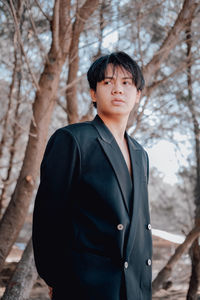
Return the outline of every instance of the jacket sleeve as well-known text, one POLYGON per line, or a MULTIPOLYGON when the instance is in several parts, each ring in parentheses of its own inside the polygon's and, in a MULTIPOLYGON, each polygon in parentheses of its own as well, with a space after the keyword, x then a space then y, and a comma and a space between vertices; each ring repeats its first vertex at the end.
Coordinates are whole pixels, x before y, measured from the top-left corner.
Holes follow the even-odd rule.
POLYGON ((64 262, 63 261, 64 257, 66 257, 67 245, 69 238, 67 230, 70 213, 71 198, 70 195, 72 191, 76 186, 80 172, 80 154, 78 145, 72 134, 63 128, 56 131, 50 139, 47 145, 41 165, 40 184, 36 196, 33 217, 33 230, 32 234, 34 255, 37 270, 39 274, 49 286, 54 286, 58 279, 59 269, 64 262))

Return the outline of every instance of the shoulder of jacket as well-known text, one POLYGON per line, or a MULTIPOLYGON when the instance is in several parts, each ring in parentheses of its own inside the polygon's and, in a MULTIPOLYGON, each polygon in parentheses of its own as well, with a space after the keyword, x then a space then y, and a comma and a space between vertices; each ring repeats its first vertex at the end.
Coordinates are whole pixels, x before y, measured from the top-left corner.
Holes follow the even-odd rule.
POLYGON ((75 134, 79 134, 77 133, 86 131, 90 130, 93 130, 93 126, 92 126, 90 121, 86 122, 84 122, 72 124, 62 127, 56 130, 56 132, 61 132, 59 131, 71 133, 72 135, 75 134))
POLYGON ((91 123, 90 121, 86 122, 78 123, 68 125, 60 128, 56 130, 55 134, 59 134, 60 133, 65 134, 69 136, 81 145, 83 142, 84 140, 84 145, 86 140, 95 138, 97 135, 97 133, 94 127, 91 123))

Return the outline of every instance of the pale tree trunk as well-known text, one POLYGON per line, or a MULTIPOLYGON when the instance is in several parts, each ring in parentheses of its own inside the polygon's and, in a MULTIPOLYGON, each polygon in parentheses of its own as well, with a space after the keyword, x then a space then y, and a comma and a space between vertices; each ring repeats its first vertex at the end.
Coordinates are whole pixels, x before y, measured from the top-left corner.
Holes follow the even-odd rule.
POLYGON ((7 111, 4 118, 2 131, 2 135, 0 143, 0 159, 1 159, 3 154, 3 150, 5 146, 6 142, 7 134, 9 123, 11 110, 13 94, 15 84, 17 69, 17 57, 16 48, 14 51, 14 66, 12 75, 12 79, 9 90, 8 98, 8 102, 7 111))
POLYGON ((20 94, 21 84, 21 75, 20 78, 18 80, 18 85, 17 90, 18 88, 17 95, 17 103, 15 108, 14 117, 14 123, 12 119, 12 127, 11 134, 12 136, 8 138, 13 140, 11 142, 8 147, 8 144, 7 146, 9 153, 9 158, 7 172, 6 178, 4 178, 3 182, 4 184, 0 198, 0 217, 2 214, 3 204, 3 200, 6 200, 7 193, 10 183, 12 171, 14 159, 16 149, 16 145, 19 135, 19 129, 17 125, 16 127, 16 121, 18 121, 19 117, 18 113, 19 109, 20 102, 20 98, 21 92, 20 94))
MULTIPOLYGON (((21 88, 21 76, 20 65, 21 61, 20 59, 20 63, 16 60, 17 67, 19 75, 17 86, 16 107, 14 108, 13 106, 12 111, 12 117, 9 118, 8 121, 10 120, 9 125, 11 126, 10 133, 7 137, 9 140, 9 143, 5 141, 6 142, 4 145, 7 151, 6 156, 9 152, 9 157, 6 177, 2 180, 3 184, 3 186, 0 197, 0 218, 2 215, 2 211, 4 207, 3 203, 7 196, 9 186, 10 186, 11 177, 13 166, 14 159, 16 148, 16 144, 18 140, 19 134, 19 129, 17 125, 16 127, 16 122, 20 121, 19 120, 19 108, 20 104, 21 88)), ((5 128, 6 132, 8 131, 8 128, 5 128)), ((6 137, 5 133, 4 138, 6 137)))
POLYGON ((32 240, 30 239, 24 251, 21 259, 18 264, 14 273, 6 289, 2 298, 0 299, 5 300, 24 300, 29 299, 29 296, 33 286, 38 276, 38 274, 35 266, 32 245, 32 240))
MULTIPOLYGON (((2 135, 0 143, 0 160, 1 158, 3 149, 5 145, 6 141, 7 133, 10 120, 10 115, 12 107, 13 96, 16 78, 17 72, 19 71, 18 52, 20 52, 20 50, 17 44, 17 32, 15 32, 14 37, 14 65, 13 70, 11 83, 9 88, 8 101, 8 105, 6 114, 4 120, 2 132, 2 135)), ((19 0, 18 5, 16 15, 17 22, 20 23, 20 21, 23 9, 23 2, 19 0)))
MULTIPOLYGON (((30 133, 23 164, 15 189, 10 202, 0 223, 0 271, 2 270, 5 260, 11 249, 15 241, 24 222, 28 209, 38 173, 41 160, 45 147, 48 128, 55 103, 56 95, 61 71, 69 50, 71 32, 70 9, 70 1, 62 0, 57 0, 55 1, 52 25, 52 44, 48 56, 48 60, 45 65, 44 70, 40 78, 36 95, 35 101, 33 105, 33 119, 30 128, 30 133)), ((16 20, 15 12, 12 7, 14 19, 16 20)))
POLYGON ((98 50, 95 56, 94 55, 94 60, 98 58, 102 55, 102 51, 103 35, 103 31, 106 26, 106 21, 104 17, 104 12, 106 8, 110 6, 110 1, 101 0, 101 4, 99 8, 99 27, 98 44, 98 50))
MULTIPOLYGON (((149 97, 148 87, 152 85, 153 84, 154 76, 159 69, 161 65, 168 57, 170 53, 174 48, 176 46, 180 39, 180 34, 186 27, 188 23, 193 17, 195 11, 198 5, 197 1, 193 0, 185 0, 183 4, 183 6, 174 24, 174 25, 169 32, 166 38, 162 44, 160 48, 155 54, 151 60, 143 69, 143 73, 145 80, 146 87, 145 88, 143 92, 143 95, 148 95, 149 97)), ((138 106, 136 106, 130 115, 127 126, 128 128, 132 126, 135 122, 137 116, 138 106)))
MULTIPOLYGON (((13 123, 13 95, 16 82, 17 74, 19 72, 21 72, 21 56, 20 49, 17 44, 17 34, 15 31, 14 38, 14 64, 11 83, 10 85, 8 97, 8 107, 4 120, 1 140, 0 143, 0 159, 3 158, 4 150, 4 149, 9 147, 9 150, 5 152, 10 152, 10 154, 7 173, 6 178, 3 179, 3 186, 0 197, 0 218, 2 215, 3 202, 6 197, 6 194, 11 172, 14 153, 15 142, 16 124, 12 124, 13 123), (9 129, 11 123, 14 130, 11 130, 12 138, 12 144, 10 145, 6 142, 10 138, 9 129)), ((19 24, 20 22, 23 10, 23 1, 18 1, 17 6, 17 10, 16 17, 19 24)), ((20 91, 21 79, 18 79, 18 95, 17 100, 18 104, 16 109, 15 110, 15 117, 18 110, 19 102, 19 95, 20 91)))
MULTIPOLYGON (((188 67, 187 68, 187 72, 188 94, 188 99, 187 104, 192 117, 194 137, 195 151, 196 165, 195 184, 194 195, 196 208, 195 213, 195 223, 197 226, 200 225, 200 128, 196 114, 192 90, 192 76, 191 72, 192 62, 192 51, 191 53, 192 45, 192 41, 191 26, 192 22, 188 22, 188 27, 186 31, 187 58, 188 67)), ((191 259, 192 263, 192 269, 189 286, 187 297, 188 300, 192 300, 196 299, 197 294, 200 283, 200 248, 199 243, 197 238, 193 244, 190 250, 191 259)))
POLYGON ((79 64, 79 58, 78 51, 79 41, 80 35, 84 28, 86 22, 90 16, 98 6, 99 0, 87 0, 81 8, 77 9, 76 15, 76 19, 73 25, 72 32, 72 39, 70 47, 69 56, 69 64, 68 73, 67 86, 69 86, 66 91, 67 107, 67 115, 69 124, 78 122, 79 120, 78 110, 77 91, 77 75, 79 64))
MULTIPOLYGON (((5 116, 3 125, 2 136, 0 144, 0 159, 2 159, 4 154, 4 150, 6 147, 6 143, 8 135, 8 129, 10 121, 10 118, 12 111, 11 107, 12 105, 13 92, 15 84, 17 69, 17 55, 16 50, 15 48, 14 55, 15 58, 13 72, 12 77, 12 81, 11 81, 9 93, 8 98, 8 106, 7 111, 5 116)), ((0 219, 2 215, 3 203, 3 202, 5 198, 7 187, 7 182, 9 178, 9 171, 7 171, 7 176, 2 181, 3 187, 0 196, 0 219)))
POLYGON ((153 294, 161 288, 162 288, 163 283, 165 283, 170 276, 173 268, 182 255, 182 254, 188 250, 190 246, 194 241, 200 234, 200 226, 193 228, 187 236, 184 242, 176 248, 175 252, 170 258, 166 265, 164 267, 158 274, 154 280, 152 284, 152 290, 153 294))

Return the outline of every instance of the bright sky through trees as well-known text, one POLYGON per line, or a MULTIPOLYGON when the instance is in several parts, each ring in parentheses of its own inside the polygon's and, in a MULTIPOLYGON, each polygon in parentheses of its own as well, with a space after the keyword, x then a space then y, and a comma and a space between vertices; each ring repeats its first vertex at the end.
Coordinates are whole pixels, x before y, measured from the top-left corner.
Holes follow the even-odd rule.
POLYGON ((156 167, 162 174, 163 180, 168 183, 172 185, 178 181, 177 173, 180 166, 187 166, 188 164, 187 159, 186 159, 189 153, 189 151, 186 147, 185 145, 181 146, 181 152, 177 150, 173 144, 163 139, 151 148, 148 148, 147 151, 149 155, 150 163, 150 167, 156 167))

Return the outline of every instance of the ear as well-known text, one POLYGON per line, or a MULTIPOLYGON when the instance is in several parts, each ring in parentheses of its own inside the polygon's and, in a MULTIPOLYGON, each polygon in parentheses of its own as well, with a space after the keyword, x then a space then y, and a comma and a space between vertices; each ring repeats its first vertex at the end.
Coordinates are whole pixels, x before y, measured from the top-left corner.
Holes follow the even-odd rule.
POLYGON ((93 102, 96 102, 96 91, 95 91, 92 89, 90 89, 90 95, 92 99, 93 102))
POLYGON ((136 97, 136 103, 139 103, 141 95, 141 91, 139 90, 137 90, 136 97))

